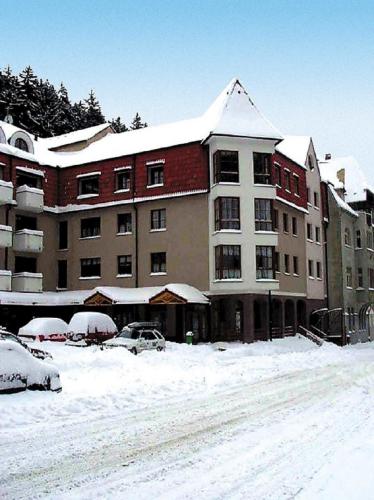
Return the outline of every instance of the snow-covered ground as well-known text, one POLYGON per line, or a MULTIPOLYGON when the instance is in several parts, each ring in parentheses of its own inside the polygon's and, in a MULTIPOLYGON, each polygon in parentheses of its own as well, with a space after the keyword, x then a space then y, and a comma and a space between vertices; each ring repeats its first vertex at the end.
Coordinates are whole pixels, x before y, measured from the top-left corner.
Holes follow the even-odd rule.
POLYGON ((147 352, 134 356, 121 348, 102 351, 96 347, 82 348, 44 342, 41 346, 52 353, 61 375, 63 393, 28 392, 0 396, 0 498, 32 498, 221 499, 372 499, 374 488, 374 344, 365 344, 341 348, 326 344, 320 348, 302 338, 290 338, 269 343, 261 342, 249 345, 229 344, 226 352, 220 352, 210 345, 188 346, 168 343, 166 352, 147 352))

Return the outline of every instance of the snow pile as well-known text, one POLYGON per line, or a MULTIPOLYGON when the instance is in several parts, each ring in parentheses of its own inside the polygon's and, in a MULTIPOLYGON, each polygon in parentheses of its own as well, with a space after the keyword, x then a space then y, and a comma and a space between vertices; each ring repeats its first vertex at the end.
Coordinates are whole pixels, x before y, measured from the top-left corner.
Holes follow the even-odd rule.
POLYGON ((104 333, 117 333, 117 328, 114 322, 111 317, 105 314, 97 312, 81 312, 74 314, 69 323, 68 328, 68 333, 95 333, 99 332, 104 333))

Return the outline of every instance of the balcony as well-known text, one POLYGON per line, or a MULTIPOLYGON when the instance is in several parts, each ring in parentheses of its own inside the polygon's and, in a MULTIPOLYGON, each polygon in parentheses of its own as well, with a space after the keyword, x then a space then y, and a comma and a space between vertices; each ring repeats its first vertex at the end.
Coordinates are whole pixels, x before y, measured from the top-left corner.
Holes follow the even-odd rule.
POLYGON ((13 274, 12 283, 12 290, 19 292, 42 292, 42 285, 43 275, 40 273, 35 273, 23 272, 21 273, 17 273, 13 274))
POLYGON ((12 281, 12 275, 11 271, 4 270, 0 270, 0 291, 11 291, 12 281))
POLYGON ((11 204, 13 200, 13 183, 11 182, 7 182, 3 180, 0 180, 0 205, 11 204))
POLYGON ((43 248, 43 231, 32 230, 28 229, 21 229, 23 230, 16 231, 14 236, 13 247, 15 251, 22 252, 31 252, 38 253, 42 252, 43 248))
POLYGON ((23 185, 18 187, 16 191, 16 198, 18 209, 32 212, 39 213, 43 211, 44 203, 44 191, 40 189, 27 186, 28 185, 23 185))
POLYGON ((12 246, 12 226, 0 225, 0 246, 1 248, 10 247, 12 246))

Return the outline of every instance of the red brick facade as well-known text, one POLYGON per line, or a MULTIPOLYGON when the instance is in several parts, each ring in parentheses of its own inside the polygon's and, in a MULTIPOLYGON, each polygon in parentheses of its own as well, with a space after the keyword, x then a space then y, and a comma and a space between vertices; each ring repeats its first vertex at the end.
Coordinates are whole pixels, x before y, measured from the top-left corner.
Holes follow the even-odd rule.
POLYGON ((273 184, 277 184, 275 170, 278 166, 280 172, 281 182, 281 186, 277 185, 277 196, 299 207, 307 209, 307 193, 306 174, 306 170, 278 152, 273 155, 273 163, 272 180, 273 184), (290 177, 290 190, 286 190, 286 171, 289 171, 290 177), (295 175, 299 179, 298 183, 299 187, 299 196, 296 192, 295 181, 295 175))

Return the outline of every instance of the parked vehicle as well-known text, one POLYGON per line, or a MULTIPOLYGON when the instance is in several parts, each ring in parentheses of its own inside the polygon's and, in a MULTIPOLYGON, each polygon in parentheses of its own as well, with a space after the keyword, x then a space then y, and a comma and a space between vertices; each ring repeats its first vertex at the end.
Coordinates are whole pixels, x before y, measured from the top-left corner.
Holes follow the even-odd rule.
POLYGON ((165 350, 165 339, 157 329, 158 325, 157 323, 143 322, 134 322, 124 327, 120 333, 116 337, 104 342, 105 347, 124 347, 135 355, 145 350, 150 350, 154 349, 160 351, 165 350))
POLYGON ((46 340, 53 341, 66 341, 68 330, 68 324, 60 318, 44 317, 33 319, 19 330, 18 335, 27 338, 36 339, 40 341, 46 340))
POLYGON ((35 358, 28 349, 19 343, 9 339, 4 338, 0 338, 0 393, 7 393, 23 391, 27 389, 34 390, 49 390, 58 392, 62 389, 58 370, 54 367, 46 362, 35 358))
POLYGON ((114 322, 108 315, 97 312, 80 312, 73 315, 68 326, 68 339, 75 342, 84 340, 86 344, 99 343, 111 338, 118 334, 118 330, 114 322))
POLYGON ((9 340, 15 342, 31 353, 34 357, 40 359, 44 359, 48 358, 52 359, 52 355, 49 353, 43 350, 37 348, 31 347, 21 340, 19 337, 12 333, 4 329, 0 329, 0 339, 3 340, 9 340))

